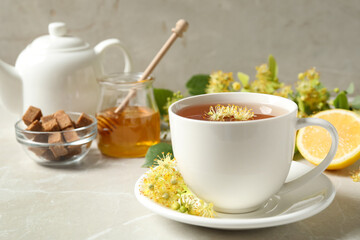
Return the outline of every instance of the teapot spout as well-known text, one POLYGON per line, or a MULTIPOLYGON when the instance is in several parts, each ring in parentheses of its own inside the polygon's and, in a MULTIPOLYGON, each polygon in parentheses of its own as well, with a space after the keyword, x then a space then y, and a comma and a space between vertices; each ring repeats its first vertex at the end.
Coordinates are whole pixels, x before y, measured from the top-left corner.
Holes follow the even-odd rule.
POLYGON ((5 107, 10 111, 21 116, 22 112, 23 93, 22 88, 22 81, 20 76, 16 69, 12 66, 0 60, 0 98, 5 107))

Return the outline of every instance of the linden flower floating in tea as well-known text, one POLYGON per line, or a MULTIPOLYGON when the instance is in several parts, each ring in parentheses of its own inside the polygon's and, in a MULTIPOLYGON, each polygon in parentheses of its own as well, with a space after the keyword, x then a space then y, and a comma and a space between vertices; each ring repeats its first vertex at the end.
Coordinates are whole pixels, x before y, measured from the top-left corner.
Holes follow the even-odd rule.
POLYGON ((205 114, 204 118, 209 120, 212 121, 244 121, 252 119, 254 117, 254 113, 251 109, 247 109, 245 106, 244 108, 234 105, 230 105, 226 106, 218 104, 215 107, 211 106, 209 112, 205 114))
POLYGON ((213 203, 207 203, 195 196, 187 187, 180 173, 176 168, 176 161, 174 157, 172 160, 170 152, 167 155, 157 159, 158 166, 150 169, 150 171, 146 173, 146 177, 143 181, 141 188, 141 194, 164 206, 180 212, 203 217, 213 218, 214 216, 213 203))

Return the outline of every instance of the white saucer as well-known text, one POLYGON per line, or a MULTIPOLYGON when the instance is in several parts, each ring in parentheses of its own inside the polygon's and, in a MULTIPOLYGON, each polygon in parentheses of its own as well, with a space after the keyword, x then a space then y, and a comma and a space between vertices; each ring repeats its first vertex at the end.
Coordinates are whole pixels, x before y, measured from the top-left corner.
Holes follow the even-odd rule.
MULTIPOLYGON (((150 210, 164 217, 184 223, 212 228, 223 229, 249 229, 269 227, 287 224, 305 219, 314 215, 320 212, 330 205, 335 196, 335 190, 330 180, 323 173, 305 185, 291 192, 281 195, 275 195, 260 209, 250 213, 240 214, 231 214, 217 213, 215 218, 207 218, 185 214, 173 210, 162 206, 154 202, 140 193, 139 188, 142 181, 145 175, 141 176, 136 183, 135 188, 135 193, 136 197, 140 203, 150 210)), ((312 167, 293 161, 287 181, 295 178, 312 169, 312 167)))

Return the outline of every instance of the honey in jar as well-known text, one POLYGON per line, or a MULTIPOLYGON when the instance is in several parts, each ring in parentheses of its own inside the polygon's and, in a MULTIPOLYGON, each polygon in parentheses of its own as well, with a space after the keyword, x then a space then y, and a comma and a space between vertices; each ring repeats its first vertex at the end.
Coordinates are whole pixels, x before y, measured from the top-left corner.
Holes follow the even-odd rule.
POLYGON ((144 157, 149 147, 160 141, 160 118, 159 111, 154 98, 152 83, 155 79, 149 78, 141 81, 137 81, 142 77, 142 73, 119 73, 107 76, 99 80, 100 86, 100 97, 97 110, 98 130, 97 142, 99 150, 105 155, 118 158, 144 157), (118 106, 125 102, 126 107, 120 110, 116 110, 118 106), (129 95, 130 91, 134 93, 126 102, 125 100, 129 95))
POLYGON ((116 107, 105 110, 97 115, 98 123, 98 147, 103 154, 113 157, 144 157, 149 147, 159 142, 160 140, 160 117, 159 112, 144 106, 127 106, 124 110, 119 113, 115 113, 116 107))

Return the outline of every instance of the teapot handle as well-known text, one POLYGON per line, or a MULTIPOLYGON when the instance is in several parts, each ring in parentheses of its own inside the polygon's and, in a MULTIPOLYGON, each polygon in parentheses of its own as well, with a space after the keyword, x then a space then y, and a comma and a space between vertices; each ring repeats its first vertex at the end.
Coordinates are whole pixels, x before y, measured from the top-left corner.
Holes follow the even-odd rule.
POLYGON ((131 72, 132 68, 131 60, 127 51, 123 45, 120 40, 116 39, 107 39, 97 44, 94 48, 95 54, 101 59, 104 52, 107 48, 114 46, 118 47, 122 52, 124 57, 125 66, 124 68, 124 72, 131 72))

